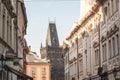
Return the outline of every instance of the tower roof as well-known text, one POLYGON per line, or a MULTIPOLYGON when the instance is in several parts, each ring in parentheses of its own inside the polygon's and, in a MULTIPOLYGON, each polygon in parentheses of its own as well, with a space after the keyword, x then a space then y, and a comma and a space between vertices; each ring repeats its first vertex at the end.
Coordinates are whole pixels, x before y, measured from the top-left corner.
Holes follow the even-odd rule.
POLYGON ((47 33, 46 40, 46 46, 55 47, 59 47, 59 42, 57 33, 56 24, 53 22, 49 22, 47 33))

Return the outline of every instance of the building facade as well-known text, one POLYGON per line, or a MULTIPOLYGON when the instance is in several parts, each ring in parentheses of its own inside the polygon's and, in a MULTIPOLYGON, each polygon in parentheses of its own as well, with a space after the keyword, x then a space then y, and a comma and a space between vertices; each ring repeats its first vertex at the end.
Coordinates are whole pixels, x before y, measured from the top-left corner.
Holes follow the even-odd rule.
POLYGON ((41 59, 37 56, 35 52, 30 51, 27 55, 26 53, 26 74, 34 78, 32 79, 35 80, 51 80, 50 76, 51 78, 51 71, 50 73, 51 69, 50 65, 49 61, 48 61, 45 59, 41 59))
POLYGON ((17 42, 18 40, 17 45, 18 43, 17 47, 18 46, 17 54, 18 53, 17 55, 22 58, 23 58, 22 60, 20 60, 19 64, 21 65, 19 67, 20 71, 24 72, 24 68, 23 64, 24 57, 23 57, 24 53, 25 52, 23 52, 26 47, 27 47, 27 43, 24 37, 26 35, 27 31, 27 19, 26 10, 24 2, 24 0, 19 0, 17 5, 19 6, 17 7, 18 13, 18 18, 17 16, 18 20, 17 18, 17 24, 18 28, 17 31, 17 35, 15 36, 18 36, 17 42))
MULTIPOLYGON (((20 45, 18 45, 18 26, 20 29, 20 25, 18 24, 22 24, 21 19, 22 17, 24 17, 23 22, 24 23, 25 23, 24 27, 23 24, 22 27, 26 28, 26 24, 25 19, 26 19, 26 15, 24 16, 20 16, 20 14, 24 14, 25 11, 24 8, 21 8, 23 10, 21 11, 20 11, 20 7, 18 10, 19 4, 19 2, 20 4, 22 0, 0 0, 0 80, 12 80, 23 79, 21 80, 25 79, 29 79, 32 80, 32 78, 22 73, 21 70, 22 70, 20 66, 18 66, 18 59, 20 60, 22 58, 22 57, 18 55, 19 54, 24 54, 19 51, 18 52, 18 47, 20 47, 20 45), (20 57, 21 57, 20 59, 19 57, 20 57), (17 17, 20 17, 20 18, 17 17)), ((26 29, 21 29, 23 30, 25 30, 21 32, 27 31, 26 30, 26 29)), ((23 34, 22 37, 24 37, 23 35, 25 34, 23 34)), ((20 5, 21 7, 22 7, 22 5, 20 5)), ((24 3, 23 1, 22 3, 24 3)))
MULTIPOLYGON (((76 76, 78 77, 74 77, 74 79, 70 76, 69 78, 71 78, 68 80, 89 80, 87 79, 96 80, 116 80, 120 79, 119 74, 120 76, 120 56, 119 52, 120 46, 120 37, 119 39, 120 33, 120 29, 119 31, 120 25, 120 14, 119 16, 120 10, 120 1, 118 0, 82 0, 83 3, 85 3, 81 5, 86 7, 84 8, 87 9, 88 9, 81 17, 79 22, 78 23, 67 37, 66 39, 68 40, 69 44, 69 51, 65 54, 69 54, 69 66, 70 68, 72 63, 73 65, 71 66, 75 66, 75 61, 77 64, 77 69, 76 76), (70 57, 71 51, 75 51, 73 52, 76 58, 71 61, 70 57)), ((73 70, 69 68, 69 71, 73 70)), ((65 59, 67 58, 65 57, 64 57, 65 59)), ((84 9, 83 6, 82 8, 84 9)))
POLYGON ((43 47, 41 44, 40 54, 41 52, 41 58, 45 58, 49 60, 50 60, 51 68, 51 80, 64 80, 64 61, 62 57, 63 51, 62 47, 59 46, 59 42, 56 28, 56 24, 52 22, 50 22, 48 26, 48 28, 46 40, 46 47, 43 47))

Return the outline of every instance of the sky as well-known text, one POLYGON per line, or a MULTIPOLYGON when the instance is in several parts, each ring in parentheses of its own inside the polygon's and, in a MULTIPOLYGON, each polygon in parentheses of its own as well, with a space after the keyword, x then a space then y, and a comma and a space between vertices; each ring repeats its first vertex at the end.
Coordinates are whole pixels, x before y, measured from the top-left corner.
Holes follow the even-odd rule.
POLYGON ((42 43, 44 47, 45 45, 46 36, 48 27, 49 20, 51 22, 55 22, 56 24, 57 31, 60 45, 62 45, 63 42, 67 36, 70 32, 72 28, 74 23, 78 22, 80 15, 80 1, 78 0, 60 0, 62 1, 49 0, 43 1, 45 0, 25 0, 26 11, 27 15, 28 22, 27 27, 27 35, 25 37, 27 41, 27 45, 29 46, 30 44, 32 51, 37 52, 38 56, 40 53, 40 47, 41 43, 42 43))

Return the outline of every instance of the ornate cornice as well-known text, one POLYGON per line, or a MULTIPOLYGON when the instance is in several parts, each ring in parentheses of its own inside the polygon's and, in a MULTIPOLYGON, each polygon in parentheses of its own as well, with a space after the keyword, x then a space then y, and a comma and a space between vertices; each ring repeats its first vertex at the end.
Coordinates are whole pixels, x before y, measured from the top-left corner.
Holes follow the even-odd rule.
POLYGON ((66 40, 69 40, 71 38, 73 38, 71 37, 75 34, 74 33, 78 32, 78 31, 84 23, 88 21, 92 16, 96 14, 95 12, 97 12, 99 10, 100 6, 100 4, 98 3, 96 3, 92 5, 90 10, 84 15, 86 16, 83 16, 83 17, 79 22, 77 26, 73 29, 69 35, 70 36, 67 36, 66 40))
POLYGON ((6 7, 9 13, 12 17, 12 18, 16 17, 15 13, 13 13, 13 7, 11 1, 12 0, 1 0, 6 7))

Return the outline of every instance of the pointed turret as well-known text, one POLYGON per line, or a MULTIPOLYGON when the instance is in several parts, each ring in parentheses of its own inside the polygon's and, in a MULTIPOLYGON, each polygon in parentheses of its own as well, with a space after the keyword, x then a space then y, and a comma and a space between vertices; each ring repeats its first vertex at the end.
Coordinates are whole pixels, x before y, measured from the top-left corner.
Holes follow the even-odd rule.
POLYGON ((49 22, 47 33, 46 40, 46 46, 55 47, 59 47, 59 42, 57 33, 56 24, 53 22, 49 22))

